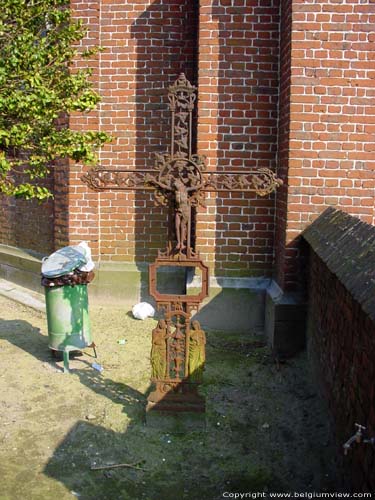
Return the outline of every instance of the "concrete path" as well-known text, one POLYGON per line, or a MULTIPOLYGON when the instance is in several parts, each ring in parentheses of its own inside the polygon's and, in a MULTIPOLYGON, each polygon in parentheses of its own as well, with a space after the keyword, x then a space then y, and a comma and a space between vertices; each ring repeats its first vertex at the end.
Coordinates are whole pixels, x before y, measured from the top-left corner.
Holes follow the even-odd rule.
POLYGON ((0 278, 0 295, 32 308, 41 312, 45 313, 45 302, 43 294, 33 291, 10 282, 0 278))

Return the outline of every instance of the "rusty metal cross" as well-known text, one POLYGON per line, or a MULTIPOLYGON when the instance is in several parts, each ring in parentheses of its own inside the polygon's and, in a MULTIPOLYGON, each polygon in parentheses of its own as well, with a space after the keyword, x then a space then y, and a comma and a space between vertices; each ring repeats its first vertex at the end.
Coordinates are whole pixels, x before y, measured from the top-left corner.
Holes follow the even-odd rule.
POLYGON ((207 268, 192 245, 192 228, 195 207, 204 206, 204 193, 210 191, 252 191, 263 197, 271 193, 283 183, 269 168, 262 168, 245 171, 227 170, 223 172, 206 170, 205 157, 192 152, 192 140, 193 114, 196 98, 196 88, 186 79, 185 74, 181 74, 168 91, 169 105, 172 117, 170 153, 156 155, 155 168, 140 170, 93 168, 81 178, 92 190, 150 190, 154 192, 155 203, 169 207, 169 216, 167 248, 159 251, 157 259, 149 266, 149 282, 150 294, 155 300, 158 307, 164 310, 164 319, 160 320, 152 335, 151 365, 152 369, 151 380, 157 388, 148 397, 147 411, 172 412, 186 411, 205 412, 205 400, 197 391, 201 383, 205 360, 205 334, 198 321, 191 320, 192 311, 197 310, 201 302, 208 294, 209 273, 207 268), (201 290, 197 295, 165 294, 158 291, 157 281, 158 271, 162 267, 178 267, 199 269, 201 276, 201 290))

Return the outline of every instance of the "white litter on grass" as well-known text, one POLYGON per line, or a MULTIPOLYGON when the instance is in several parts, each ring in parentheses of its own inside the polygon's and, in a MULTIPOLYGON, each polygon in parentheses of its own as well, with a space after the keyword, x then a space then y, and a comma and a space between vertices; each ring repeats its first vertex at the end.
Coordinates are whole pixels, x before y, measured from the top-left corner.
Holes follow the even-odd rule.
POLYGON ((141 302, 132 307, 132 313, 134 317, 134 318, 142 320, 146 319, 148 317, 153 317, 155 313, 155 310, 152 305, 146 302, 141 302))

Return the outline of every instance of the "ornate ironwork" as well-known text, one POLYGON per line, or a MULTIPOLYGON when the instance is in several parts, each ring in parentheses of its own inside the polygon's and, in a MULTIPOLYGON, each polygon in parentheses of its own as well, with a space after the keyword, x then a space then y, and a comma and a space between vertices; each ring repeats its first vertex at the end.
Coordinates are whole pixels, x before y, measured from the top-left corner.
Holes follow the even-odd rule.
POLYGON ((261 196, 269 194, 283 183, 269 168, 262 168, 245 171, 206 171, 205 157, 194 153, 192 147, 193 112, 196 99, 196 89, 182 73, 173 85, 169 87, 168 97, 171 114, 171 135, 170 152, 165 154, 156 154, 154 168, 141 170, 94 168, 81 178, 90 188, 97 191, 110 189, 119 190, 153 190, 156 204, 170 207, 168 244, 165 251, 159 251, 159 257, 150 265, 149 280, 150 293, 154 298, 159 308, 164 310, 164 318, 160 320, 152 333, 152 346, 151 355, 152 381, 155 385, 155 390, 149 395, 147 410, 170 411, 192 411, 203 412, 205 407, 204 398, 198 394, 198 386, 202 381, 205 359, 205 333, 201 328, 199 322, 191 320, 192 312, 198 309, 201 302, 208 294, 208 269, 193 248, 191 240, 191 232, 193 208, 204 204, 204 193, 208 191, 252 191, 261 196), (157 269, 162 266, 173 267, 178 266, 199 268, 202 275, 202 286, 199 295, 161 294, 157 288, 157 269))
POLYGON ((197 192, 219 191, 235 191, 239 192, 252 191, 261 196, 265 196, 275 191, 282 183, 275 173, 266 167, 244 171, 204 172, 204 162, 202 165, 202 157, 192 161, 171 159, 170 155, 158 155, 156 162, 156 169, 139 170, 133 171, 122 169, 111 170, 98 167, 89 171, 82 178, 91 189, 96 190, 116 189, 121 190, 137 189, 159 191, 158 186, 167 186, 160 191, 173 191, 173 187, 169 183, 173 175, 179 173, 183 164, 186 169, 185 178, 188 183, 187 176, 190 170, 192 184, 197 192))
POLYGON ((154 263, 149 266, 149 288, 150 294, 155 300, 159 309, 164 309, 164 319, 159 321, 157 328, 153 330, 153 337, 151 353, 152 376, 151 380, 155 385, 155 390, 149 395, 148 400, 147 410, 168 411, 184 411, 205 412, 205 399, 198 394, 198 387, 202 382, 205 359, 205 334, 197 321, 191 320, 192 312, 198 309, 202 300, 208 296, 208 268, 198 256, 176 261, 173 257, 159 256, 154 263), (201 287, 199 292, 195 295, 162 293, 158 291, 157 274, 159 269, 165 266, 198 269, 201 276, 201 287))
POLYGON ((164 319, 159 320, 157 327, 152 332, 151 364, 152 368, 151 380, 155 386, 155 390, 148 396, 147 411, 156 410, 160 412, 174 412, 187 411, 200 413, 205 411, 205 399, 198 392, 199 386, 202 382, 205 363, 205 350, 206 336, 197 320, 191 321, 191 314, 195 306, 184 301, 170 301, 158 304, 165 309, 164 319))
POLYGON ((282 181, 278 178, 274 172, 267 168, 259 168, 259 169, 247 171, 216 172, 208 173, 208 177, 204 185, 203 191, 234 191, 238 192, 253 191, 260 196, 265 196, 275 191, 276 188, 282 185, 282 181))

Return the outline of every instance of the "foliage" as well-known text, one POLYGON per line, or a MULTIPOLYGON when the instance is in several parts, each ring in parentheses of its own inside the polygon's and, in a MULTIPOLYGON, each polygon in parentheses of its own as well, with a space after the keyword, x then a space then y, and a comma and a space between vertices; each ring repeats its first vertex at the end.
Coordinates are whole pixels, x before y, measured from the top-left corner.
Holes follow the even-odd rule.
POLYGON ((100 49, 80 50, 79 45, 86 33, 82 23, 72 19, 68 0, 2 0, 0 12, 0 192, 18 197, 44 199, 52 195, 41 180, 48 174, 53 162, 62 159, 71 159, 84 164, 95 164, 97 160, 96 150, 111 139, 107 133, 98 131, 74 131, 61 124, 66 123, 70 112, 88 112, 97 106, 100 97, 94 90, 90 81, 91 70, 74 68, 74 61, 91 57, 100 49))

